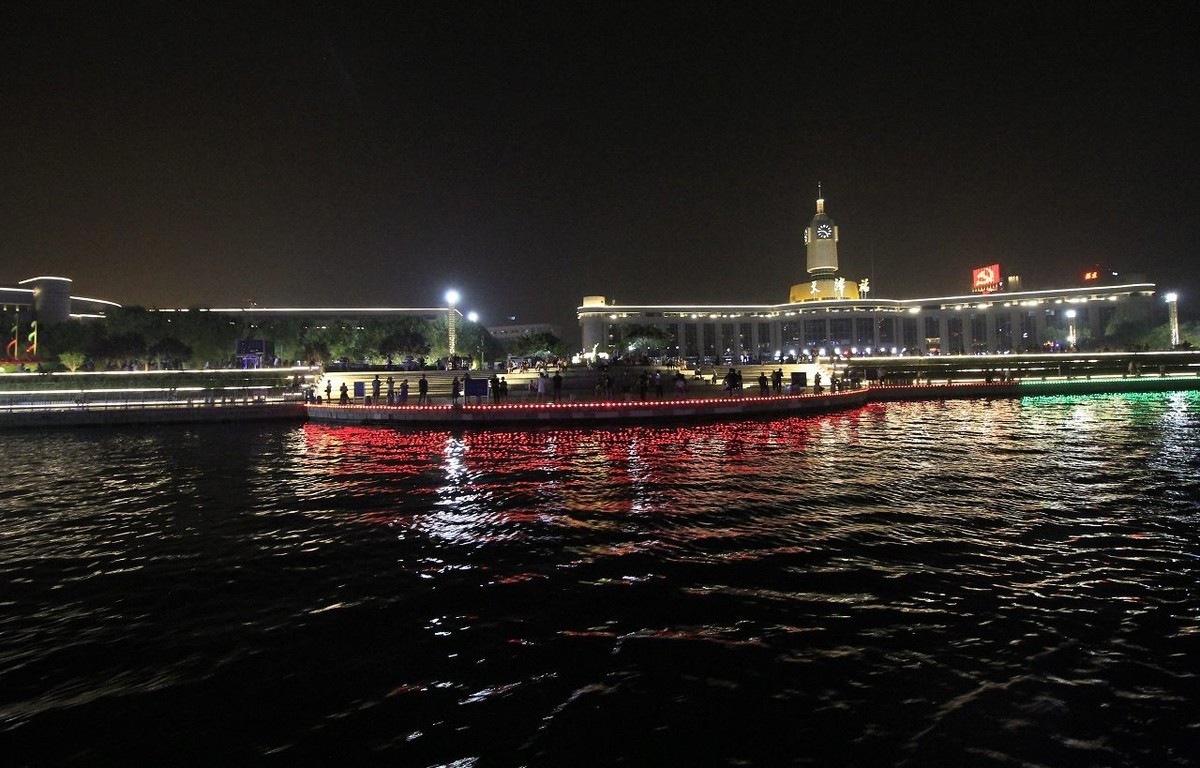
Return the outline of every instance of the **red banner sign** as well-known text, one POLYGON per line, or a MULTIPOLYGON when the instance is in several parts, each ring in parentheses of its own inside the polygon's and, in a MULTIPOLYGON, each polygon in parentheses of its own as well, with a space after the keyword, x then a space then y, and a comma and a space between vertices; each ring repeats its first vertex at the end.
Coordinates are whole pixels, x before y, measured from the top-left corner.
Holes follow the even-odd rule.
POLYGON ((990 292, 998 289, 1001 278, 1000 264, 994 264, 988 266, 977 268, 972 271, 972 292, 990 292))

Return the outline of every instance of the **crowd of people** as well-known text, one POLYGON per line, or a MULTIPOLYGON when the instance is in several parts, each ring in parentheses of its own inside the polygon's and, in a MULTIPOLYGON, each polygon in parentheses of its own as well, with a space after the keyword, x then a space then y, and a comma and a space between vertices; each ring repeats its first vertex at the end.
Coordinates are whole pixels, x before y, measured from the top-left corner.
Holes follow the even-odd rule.
MULTIPOLYGON (((762 397, 810 392, 839 391, 857 385, 854 377, 830 375, 827 384, 819 372, 814 374, 810 385, 802 379, 786 382, 783 367, 761 371, 747 384, 742 370, 731 366, 723 375, 715 369, 710 375, 695 375, 692 380, 681 370, 632 369, 620 366, 608 366, 600 370, 591 391, 591 399, 614 402, 690 397, 692 388, 699 382, 705 392, 711 392, 711 387, 719 387, 724 396, 732 398, 751 394, 762 397)), ((510 401, 508 378, 495 371, 485 378, 473 377, 471 371, 464 371, 461 376, 455 375, 449 385, 449 400, 451 404, 488 402, 497 406, 510 401)), ((388 405, 409 405, 412 388, 407 377, 397 380, 391 375, 376 374, 357 393, 367 404, 388 405)), ((516 395, 522 403, 558 403, 564 400, 565 379, 561 370, 538 370, 524 381, 523 392, 516 395)), ((429 381, 423 372, 416 384, 416 405, 430 404, 429 381)), ((343 382, 338 403, 347 405, 355 400, 343 382)), ((333 402, 332 381, 326 381, 325 402, 333 402)), ((580 395, 577 383, 570 389, 580 395)), ((444 378, 440 387, 446 387, 444 378)))

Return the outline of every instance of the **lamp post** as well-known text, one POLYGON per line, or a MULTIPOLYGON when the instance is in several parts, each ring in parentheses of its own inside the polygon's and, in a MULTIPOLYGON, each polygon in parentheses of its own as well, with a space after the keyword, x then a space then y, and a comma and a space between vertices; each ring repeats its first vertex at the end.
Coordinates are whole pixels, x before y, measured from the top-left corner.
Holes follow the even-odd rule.
POLYGON ((455 306, 460 297, 458 291, 451 289, 446 292, 445 296, 448 306, 448 341, 450 364, 453 368, 456 347, 455 306))
POLYGON ((1179 327, 1178 312, 1177 304, 1178 295, 1172 291, 1164 296, 1168 306, 1169 320, 1171 336, 1171 344, 1172 348, 1177 347, 1181 342, 1179 327))
POLYGON ((1072 309, 1068 309, 1065 313, 1069 323, 1068 336, 1068 342, 1071 349, 1075 351, 1076 345, 1076 325, 1075 327, 1076 310, 1072 309))
MULTIPOLYGON (((478 333, 478 329, 476 327, 475 331, 478 342, 478 346, 477 344, 479 355, 477 368, 482 371, 483 365, 482 351, 483 343, 482 335, 478 333)), ((479 316, 477 312, 473 311, 467 312, 466 319, 473 324, 477 324, 479 320, 479 316)))

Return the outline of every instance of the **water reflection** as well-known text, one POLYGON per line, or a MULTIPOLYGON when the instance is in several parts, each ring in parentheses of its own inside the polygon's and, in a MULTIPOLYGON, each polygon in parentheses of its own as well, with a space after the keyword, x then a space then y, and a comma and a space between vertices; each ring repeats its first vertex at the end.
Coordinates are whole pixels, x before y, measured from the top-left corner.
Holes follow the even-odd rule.
POLYGON ((278 759, 307 764, 334 752, 347 761, 432 765, 578 764, 596 760, 599 733, 605 762, 657 762, 777 765, 791 758, 826 764, 976 764, 1166 764, 1183 754, 1196 723, 1190 704, 1200 623, 1194 576, 1200 549, 1197 394, 871 405, 852 413, 741 424, 462 432, 353 427, 248 425, 9 436, 0 446, 9 474, 1 529, 0 710, 13 763, 70 762, 91 723, 111 724, 87 742, 96 762, 163 762, 182 748, 236 764, 278 759))

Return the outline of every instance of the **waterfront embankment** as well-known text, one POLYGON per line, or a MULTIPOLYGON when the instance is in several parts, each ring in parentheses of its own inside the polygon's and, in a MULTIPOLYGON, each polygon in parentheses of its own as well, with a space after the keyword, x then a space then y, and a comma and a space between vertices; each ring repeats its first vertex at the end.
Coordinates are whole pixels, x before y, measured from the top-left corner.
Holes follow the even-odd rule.
POLYGON ((305 420, 304 394, 320 369, 297 368, 20 373, 0 375, 0 428, 23 428, 274 420, 305 420))
POLYGON ((807 414, 857 408, 871 402, 1027 397, 1200 390, 1200 376, 1164 375, 1125 378, 1051 378, 1029 381, 975 382, 894 385, 875 384, 834 392, 808 390, 802 394, 734 395, 640 400, 492 403, 471 403, 423 405, 308 404, 307 418, 320 423, 366 425, 479 427, 528 424, 588 424, 753 419, 807 414))
POLYGON ((466 372, 319 371, 311 368, 258 370, 117 372, 86 374, 10 374, 0 377, 0 428, 22 428, 260 420, 308 420, 333 424, 482 427, 511 424, 593 424, 769 418, 855 408, 873 402, 1200 390, 1200 357, 1195 353, 1165 353, 861 359, 830 365, 802 364, 741 366, 743 388, 730 395, 714 372, 621 366, 607 372, 626 382, 659 374, 668 382, 663 395, 618 385, 614 394, 598 394, 597 381, 603 372, 581 368, 563 369, 557 396, 547 380, 540 395, 535 387, 542 374, 532 371, 504 373, 510 396, 499 403, 487 396, 452 399, 453 380, 466 372), (409 383, 409 400, 374 396, 375 378, 409 383), (757 379, 778 370, 790 384, 763 394, 757 379), (342 403, 325 395, 338 392, 342 384, 364 394, 342 403), (426 376, 430 403, 416 405, 416 381, 426 376), (677 372, 687 384, 677 390, 673 385, 677 372), (820 372, 823 387, 812 386, 820 372), (832 378, 839 382, 836 391, 828 386, 832 378))

